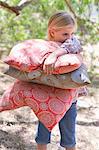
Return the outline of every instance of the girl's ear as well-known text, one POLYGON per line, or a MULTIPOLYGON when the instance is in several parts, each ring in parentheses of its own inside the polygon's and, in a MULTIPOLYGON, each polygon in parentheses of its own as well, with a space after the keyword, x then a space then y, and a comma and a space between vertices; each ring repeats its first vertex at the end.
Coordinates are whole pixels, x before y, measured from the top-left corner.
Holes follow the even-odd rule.
POLYGON ((56 29, 51 28, 49 31, 51 37, 54 38, 55 30, 56 29))

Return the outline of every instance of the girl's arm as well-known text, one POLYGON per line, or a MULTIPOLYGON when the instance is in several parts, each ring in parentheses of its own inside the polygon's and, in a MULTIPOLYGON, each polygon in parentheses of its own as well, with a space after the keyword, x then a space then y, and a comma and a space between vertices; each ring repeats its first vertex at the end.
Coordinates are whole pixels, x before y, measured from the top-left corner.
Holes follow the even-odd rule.
POLYGON ((47 58, 47 59, 53 57, 59 58, 58 57, 68 53, 65 49, 60 47, 61 48, 59 48, 50 54, 47 58))
POLYGON ((54 68, 55 62, 56 62, 58 57, 63 55, 68 53, 67 52, 65 49, 64 49, 60 47, 61 48, 59 48, 50 54, 46 59, 44 63, 43 68, 44 72, 48 74, 52 74, 54 70, 54 68))

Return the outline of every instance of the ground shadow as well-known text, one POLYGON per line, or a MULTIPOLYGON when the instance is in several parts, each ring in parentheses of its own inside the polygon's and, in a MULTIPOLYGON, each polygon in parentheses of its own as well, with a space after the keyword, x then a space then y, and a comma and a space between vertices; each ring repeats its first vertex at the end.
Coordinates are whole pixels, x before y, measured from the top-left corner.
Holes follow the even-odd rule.
POLYGON ((11 134, 9 130, 9 132, 7 131, 0 130, 0 149, 2 149, 2 147, 7 149, 16 150, 36 150, 35 144, 31 143, 28 141, 27 142, 23 140, 21 136, 20 137, 20 133, 17 134, 16 132, 12 133, 11 134))
POLYGON ((83 121, 77 121, 78 126, 79 125, 86 126, 92 126, 99 127, 99 121, 93 121, 89 122, 83 121))

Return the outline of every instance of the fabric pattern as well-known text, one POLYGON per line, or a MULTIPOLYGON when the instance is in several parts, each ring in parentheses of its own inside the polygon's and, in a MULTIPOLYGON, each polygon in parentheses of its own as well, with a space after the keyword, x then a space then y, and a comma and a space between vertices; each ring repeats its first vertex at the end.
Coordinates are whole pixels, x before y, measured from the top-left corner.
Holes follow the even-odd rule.
POLYGON ((70 39, 67 39, 60 47, 66 50, 67 54, 68 53, 76 54, 82 52, 83 50, 79 40, 74 36, 70 39))
POLYGON ((38 85, 31 83, 26 82, 16 81, 9 89, 5 91, 3 95, 0 99, 0 111, 15 109, 21 107, 25 106, 29 106, 31 108, 38 118, 45 126, 50 132, 56 124, 61 120, 66 112, 70 107, 73 99, 76 95, 77 94, 75 89, 73 90, 68 90, 70 89, 65 90, 42 85, 38 85))

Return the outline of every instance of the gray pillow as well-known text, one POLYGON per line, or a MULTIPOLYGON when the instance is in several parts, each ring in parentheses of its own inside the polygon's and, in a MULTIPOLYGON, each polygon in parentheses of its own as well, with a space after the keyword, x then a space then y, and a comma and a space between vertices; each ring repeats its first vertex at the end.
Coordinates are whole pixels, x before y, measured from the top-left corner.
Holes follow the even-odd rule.
POLYGON ((19 80, 24 81, 31 82, 35 83, 42 84, 50 86, 64 89, 68 89, 77 88, 87 85, 91 83, 88 76, 86 67, 82 64, 80 68, 76 70, 69 73, 64 74, 52 75, 46 75, 43 71, 39 70, 34 71, 30 73, 24 72, 14 68, 10 66, 4 73, 19 80))

